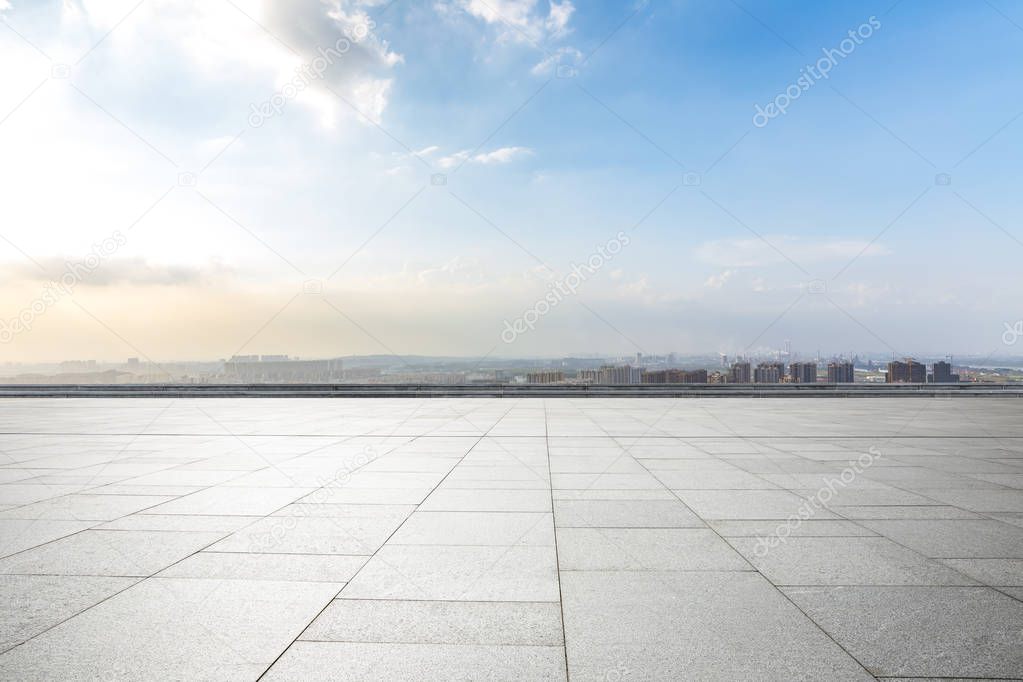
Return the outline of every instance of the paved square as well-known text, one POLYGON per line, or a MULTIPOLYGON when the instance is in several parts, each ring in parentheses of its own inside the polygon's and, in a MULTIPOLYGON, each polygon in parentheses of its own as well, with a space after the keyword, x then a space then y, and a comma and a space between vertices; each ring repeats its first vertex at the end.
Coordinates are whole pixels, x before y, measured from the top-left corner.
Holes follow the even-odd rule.
POLYGON ((478 398, 396 399, 5 399, 0 407, 0 679, 416 680, 420 679, 573 680, 688 679, 855 680, 920 678, 1023 679, 1023 401, 1011 398, 901 398, 842 399, 478 398))

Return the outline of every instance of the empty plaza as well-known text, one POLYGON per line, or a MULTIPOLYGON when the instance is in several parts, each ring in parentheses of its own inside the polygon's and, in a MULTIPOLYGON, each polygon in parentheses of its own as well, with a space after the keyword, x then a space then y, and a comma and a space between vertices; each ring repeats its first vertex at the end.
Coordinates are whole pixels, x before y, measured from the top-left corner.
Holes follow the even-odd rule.
POLYGON ((365 680, 373 679, 616 680, 687 679, 855 680, 931 678, 1023 679, 1023 400, 997 397, 791 398, 465 398, 420 399, 3 399, 0 414, 0 679, 365 680))

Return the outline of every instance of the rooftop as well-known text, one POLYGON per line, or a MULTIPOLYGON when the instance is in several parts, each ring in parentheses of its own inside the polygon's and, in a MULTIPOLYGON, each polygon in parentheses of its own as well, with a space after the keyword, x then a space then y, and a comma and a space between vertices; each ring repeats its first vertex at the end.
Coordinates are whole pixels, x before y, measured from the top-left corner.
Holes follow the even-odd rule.
POLYGON ((0 633, 0 679, 512 679, 516 680, 994 678, 1023 678, 1023 402, 1017 398, 939 397, 661 399, 657 398, 176 398, 0 399, 0 633))

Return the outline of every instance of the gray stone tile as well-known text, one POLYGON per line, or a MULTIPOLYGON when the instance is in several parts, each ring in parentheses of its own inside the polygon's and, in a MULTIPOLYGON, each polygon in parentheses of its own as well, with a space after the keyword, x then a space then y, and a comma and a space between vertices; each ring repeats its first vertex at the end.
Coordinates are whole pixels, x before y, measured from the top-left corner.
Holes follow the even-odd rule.
MULTIPOLYGON (((81 485, 63 485, 51 484, 11 483, 0 485, 0 504, 15 505, 25 505, 78 492, 85 486, 81 485)), ((4 518, 13 518, 8 515, 4 518)), ((5 515, 9 513, 4 511, 5 515)))
MULTIPOLYGON (((985 474, 972 474, 968 477, 982 482, 1019 489, 1023 489, 1023 470, 1019 473, 985 474)), ((1023 460, 1014 460, 1019 466, 1023 467, 1023 460)), ((959 487, 967 487, 965 486, 956 486, 959 487)), ((1003 463, 1010 463, 1006 461, 1003 463)))
POLYGON ((762 477, 782 488, 790 490, 817 490, 827 487, 849 490, 874 489, 892 490, 891 486, 876 480, 872 480, 864 476, 856 476, 844 483, 840 470, 823 473, 776 473, 762 474, 762 477))
POLYGON ((713 531, 706 529, 680 528, 562 528, 557 531, 559 565, 561 570, 684 571, 704 570, 727 571, 753 570, 749 564, 713 531))
POLYGON ((340 586, 323 583, 150 578, 0 656, 0 679, 163 679, 171 676, 180 679, 256 679, 331 599, 340 586))
POLYGON ((360 470, 350 476, 344 483, 344 487, 353 488, 403 489, 433 489, 445 476, 445 472, 365 472, 360 470))
MULTIPOLYGON (((841 513, 841 508, 847 506, 914 506, 941 505, 942 503, 927 495, 910 492, 905 490, 877 488, 835 488, 834 493, 830 499, 817 497, 826 501, 825 505, 841 513)), ((810 498, 822 495, 822 489, 803 489, 793 491, 805 498, 810 498)))
POLYGON ((673 489, 720 489, 724 490, 749 489, 774 489, 779 487, 764 477, 752 474, 736 468, 729 468, 728 470, 714 471, 682 471, 668 470, 656 471, 657 478, 666 486, 673 489))
POLYGON ((389 540, 389 544, 398 545, 483 545, 506 546, 515 545, 554 546, 553 516, 549 513, 501 512, 416 512, 411 515, 389 540))
POLYGON ((864 526, 926 556, 941 558, 1023 558, 1023 529, 994 520, 872 520, 859 522, 864 526))
POLYGON ((551 486, 556 489, 583 490, 589 489, 648 490, 660 490, 665 487, 652 475, 644 471, 639 473, 610 473, 606 472, 588 473, 556 473, 552 475, 551 486))
POLYGON ((834 510, 848 519, 864 520, 885 519, 897 520, 914 519, 982 519, 981 515, 954 507, 948 506, 919 505, 907 506, 885 505, 868 505, 864 506, 843 506, 834 510))
POLYGON ((421 546, 397 546, 387 545, 378 552, 341 592, 340 598, 493 601, 557 601, 559 597, 557 569, 554 548, 541 547, 421 546))
MULTIPOLYGON (((719 490, 676 490, 675 492, 684 503, 703 519, 712 520, 773 519, 786 519, 792 516, 797 516, 805 501, 794 493, 782 490, 745 490, 741 491, 719 490)), ((816 519, 832 519, 838 516, 825 509, 818 509, 812 517, 816 519)))
POLYGON ((308 494, 312 490, 305 488, 276 488, 214 487, 203 490, 151 508, 152 513, 161 514, 216 515, 266 515, 308 494))
POLYGON ((88 576, 47 576, 3 575, 0 579, 0 600, 4 605, 4 616, 0 620, 0 652, 5 651, 136 583, 138 579, 88 576))
POLYGON ((78 532, 92 526, 96 522, 84 521, 49 520, 5 519, 0 519, 0 557, 17 553, 78 532))
POLYGON ((1023 491, 1006 489, 998 490, 957 490, 931 490, 926 493, 935 500, 975 512, 1023 512, 1023 491))
POLYGON ((297 501, 305 503, 309 502, 322 503, 352 504, 415 505, 422 503, 431 492, 431 488, 356 488, 344 486, 337 486, 316 491, 297 501))
POLYGON ((808 519, 797 524, 778 520, 719 520, 709 521, 708 525, 724 537, 762 537, 777 536, 785 532, 791 537, 841 537, 874 536, 878 534, 851 521, 841 520, 822 520, 808 519))
POLYGON ((135 485, 126 485, 118 483, 113 483, 104 486, 89 488, 85 493, 97 496, 105 495, 120 496, 162 496, 166 498, 175 498, 197 492, 203 488, 196 486, 158 485, 139 486, 135 485))
POLYGON ((586 489, 584 490, 553 490, 552 494, 554 501, 561 500, 664 500, 677 501, 676 496, 667 489, 653 490, 616 490, 586 489))
POLYGON ((731 538, 730 543, 775 585, 975 585, 974 580, 935 561, 930 560, 883 537, 790 537, 774 544, 763 538, 731 538))
POLYGON ((632 527, 667 528, 704 527, 704 523, 682 504, 676 500, 556 500, 555 504, 555 524, 557 528, 580 527, 632 527))
POLYGON ((1023 527, 1023 512, 991 512, 984 515, 1013 525, 1023 527))
POLYGON ((1023 587, 1000 587, 999 590, 1000 591, 1022 602, 1023 602, 1023 587))
POLYGON ((383 517, 404 519, 416 509, 415 505, 360 504, 352 503, 314 503, 308 498, 304 498, 298 502, 287 506, 275 512, 271 516, 317 517, 354 518, 370 517, 379 518, 383 517))
POLYGON ((549 490, 482 490, 438 488, 420 506, 421 511, 495 511, 518 512, 551 512, 551 495, 549 490))
POLYGON ((673 573, 567 572, 561 574, 569 671, 572 679, 618 679, 612 675, 624 675, 624 679, 700 679, 871 680, 870 676, 758 573, 677 572, 673 573))
POLYGON ((105 530, 139 530, 162 531, 230 531, 237 530, 264 517, 258 516, 225 516, 148 514, 140 513, 122 517, 113 521, 96 525, 95 528, 105 530))
POLYGON ((563 647, 472 645, 324 642, 300 641, 289 648, 263 679, 270 681, 277 680, 431 680, 444 681, 462 679, 517 682, 521 680, 566 680, 563 647))
POLYGON ((484 644, 547 646, 562 646, 563 638, 560 605, 556 603, 378 600, 339 599, 332 602, 301 636, 300 640, 336 641, 378 643, 484 644))
POLYGON ((228 470, 206 470, 195 468, 186 468, 182 467, 166 469, 126 479, 122 483, 129 485, 145 486, 158 485, 162 486, 170 485, 208 487, 220 484, 240 476, 241 472, 228 470))
POLYGON ((1023 586, 1023 559, 942 559, 942 563, 987 585, 994 586, 1023 586))
POLYGON ((985 587, 801 587, 784 589, 785 593, 839 643, 876 675, 916 677, 976 677, 1023 678, 1023 649, 1020 645, 1020 633, 1023 629, 1023 603, 985 587))
POLYGON ((963 488, 998 488, 996 484, 965 474, 955 474, 929 469, 925 467, 875 467, 862 474, 867 478, 884 482, 897 487, 909 487, 915 490, 922 489, 963 488))
POLYGON ((395 512, 393 507, 387 506, 365 505, 362 513, 343 516, 277 516, 261 519, 231 534, 210 549, 222 552, 254 552, 369 555, 377 550, 405 519, 405 511, 395 512))
POLYGON ((0 560, 0 574, 131 576, 149 576, 220 539, 225 533, 193 532, 120 531, 86 530, 81 532, 0 560))
POLYGON ((98 521, 108 521, 155 506, 173 499, 169 496, 127 495, 108 495, 74 494, 22 506, 2 513, 4 518, 98 521))
POLYGON ((366 563, 366 557, 342 555, 283 554, 230 553, 203 551, 190 556, 160 572, 158 577, 264 580, 284 581, 345 583, 366 563))
POLYGON ((482 481, 493 482, 506 482, 517 481, 535 484, 544 489, 550 489, 550 477, 548 473, 546 456, 535 468, 521 464, 498 466, 473 466, 462 464, 452 469, 445 479, 445 485, 451 485, 457 488, 459 483, 469 483, 482 481))

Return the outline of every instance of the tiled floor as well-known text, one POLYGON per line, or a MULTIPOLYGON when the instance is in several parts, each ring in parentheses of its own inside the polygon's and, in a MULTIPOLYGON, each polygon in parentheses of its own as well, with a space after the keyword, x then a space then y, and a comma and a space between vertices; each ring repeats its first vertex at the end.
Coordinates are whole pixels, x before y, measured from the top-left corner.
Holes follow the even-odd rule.
POLYGON ((0 679, 445 679, 557 680, 1023 678, 1023 400, 990 398, 722 399, 465 399, 0 400, 0 679))

